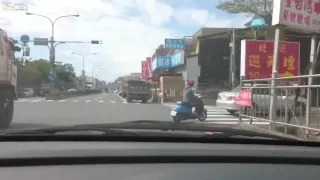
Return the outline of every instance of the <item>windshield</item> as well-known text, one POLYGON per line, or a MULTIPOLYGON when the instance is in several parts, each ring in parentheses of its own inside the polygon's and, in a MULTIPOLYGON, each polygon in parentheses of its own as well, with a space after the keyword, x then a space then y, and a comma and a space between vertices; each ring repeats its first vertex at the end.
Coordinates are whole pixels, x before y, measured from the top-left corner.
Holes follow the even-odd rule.
MULTIPOLYGON (((243 82, 259 78, 262 84, 271 84, 271 80, 263 79, 272 77, 273 38, 275 33, 271 22, 273 1, 258 1, 254 5, 248 1, 238 1, 232 0, 222 1, 212 0, 184 1, 170 0, 120 0, 106 1, 90 0, 72 1, 36 0, 30 1, 9 0, 0 2, 0 80, 2 91, 0 98, 0 128, 6 130, 108 123, 121 123, 141 120, 196 124, 206 127, 217 125, 227 127, 238 127, 239 123, 269 130, 269 113, 271 104, 276 108, 274 112, 283 112, 280 118, 292 118, 283 121, 292 123, 297 119, 306 120, 306 109, 312 112, 308 122, 313 126, 308 133, 316 134, 319 124, 315 118, 318 111, 318 87, 307 88, 301 85, 299 92, 291 83, 308 83, 296 76, 303 72, 310 72, 307 68, 310 50, 304 39, 293 29, 284 32, 285 42, 280 40, 277 77, 284 78, 295 76, 295 80, 276 80, 276 99, 271 103, 271 86, 266 86, 264 91, 254 91, 250 101, 240 100, 238 95, 241 89, 240 83, 255 84, 260 82, 243 82), (199 96, 195 99, 185 92, 187 79, 193 81, 193 87, 199 96), (263 25, 254 25, 253 20, 261 16, 263 21, 263 25), (244 112, 258 113, 264 111, 264 116, 245 114, 244 112), (285 97, 286 89, 290 94, 285 97), (298 108, 302 110, 298 116, 298 108), (300 47, 307 48, 302 51, 300 47)), ((305 23, 309 22, 307 17, 296 16, 297 22, 305 23)), ((284 134, 283 125, 279 123, 273 130, 284 134)), ((297 133, 306 130, 302 128, 289 135, 308 137, 297 133)), ((301 30, 306 34, 304 38, 311 36, 313 32, 301 30)), ((312 83, 320 84, 315 76, 312 83)), ((314 68, 316 73, 320 73, 319 68, 314 68)), ((247 97, 249 91, 243 91, 247 97)), ((273 119, 279 119, 277 114, 273 119)))

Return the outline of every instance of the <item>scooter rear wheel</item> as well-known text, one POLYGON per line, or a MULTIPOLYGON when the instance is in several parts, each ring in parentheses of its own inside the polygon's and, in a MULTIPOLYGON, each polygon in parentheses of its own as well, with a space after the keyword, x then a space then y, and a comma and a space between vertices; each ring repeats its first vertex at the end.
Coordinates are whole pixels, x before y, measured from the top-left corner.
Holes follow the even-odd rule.
POLYGON ((206 120, 207 116, 207 111, 204 111, 199 115, 198 120, 202 122, 206 120))
POLYGON ((174 116, 173 117, 173 121, 176 123, 180 123, 182 121, 182 117, 181 117, 178 115, 174 116))

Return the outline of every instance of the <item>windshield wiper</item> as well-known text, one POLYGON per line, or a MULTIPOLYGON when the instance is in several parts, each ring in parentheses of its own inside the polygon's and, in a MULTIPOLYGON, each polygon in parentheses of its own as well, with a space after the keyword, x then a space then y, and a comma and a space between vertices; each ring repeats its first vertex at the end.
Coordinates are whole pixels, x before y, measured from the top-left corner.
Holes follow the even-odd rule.
POLYGON ((73 126, 62 126, 58 127, 42 128, 31 129, 19 130, 20 129, 12 130, 8 130, 2 131, 0 132, 0 136, 3 135, 22 135, 20 134, 27 135, 36 135, 53 134, 65 132, 88 132, 90 131, 101 132, 105 135, 138 135, 138 133, 124 130, 120 129, 116 129, 101 127, 92 126, 92 128, 89 124, 88 126, 84 125, 77 125, 73 126))
MULTIPOLYGON (((30 134, 56 134, 60 132, 77 131, 100 131, 107 135, 143 135, 138 130, 148 130, 152 132, 157 130, 164 131, 194 132, 199 132, 203 133, 210 132, 214 134, 210 135, 204 135, 201 137, 207 137, 211 138, 220 137, 235 137, 237 136, 252 137, 269 138, 281 140, 293 140, 297 141, 302 139, 292 137, 262 132, 258 132, 251 130, 244 129, 237 127, 230 127, 223 125, 208 125, 200 123, 201 124, 187 122, 181 123, 177 123, 166 121, 137 120, 139 121, 133 121, 118 123, 92 124, 85 124, 70 126, 66 126, 46 128, 33 129, 25 130, 13 130, 1 131, 0 135, 25 134, 25 135, 30 134), (133 130, 135 131, 128 131, 133 130)), ((187 135, 189 133, 182 133, 187 135)))

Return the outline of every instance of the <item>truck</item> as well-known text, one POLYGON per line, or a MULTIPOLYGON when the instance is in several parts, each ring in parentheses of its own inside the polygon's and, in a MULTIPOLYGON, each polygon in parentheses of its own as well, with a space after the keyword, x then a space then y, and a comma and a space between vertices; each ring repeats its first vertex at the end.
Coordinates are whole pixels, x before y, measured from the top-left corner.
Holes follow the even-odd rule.
POLYGON ((138 80, 129 80, 126 82, 127 88, 126 95, 127 102, 132 102, 132 100, 140 100, 143 102, 141 103, 146 103, 147 101, 150 97, 150 86, 146 81, 138 80))
POLYGON ((12 121, 13 117, 14 105, 14 101, 17 97, 17 68, 16 61, 14 53, 21 50, 19 47, 15 46, 15 43, 13 39, 9 38, 5 30, 0 29, 0 129, 8 128, 12 121))

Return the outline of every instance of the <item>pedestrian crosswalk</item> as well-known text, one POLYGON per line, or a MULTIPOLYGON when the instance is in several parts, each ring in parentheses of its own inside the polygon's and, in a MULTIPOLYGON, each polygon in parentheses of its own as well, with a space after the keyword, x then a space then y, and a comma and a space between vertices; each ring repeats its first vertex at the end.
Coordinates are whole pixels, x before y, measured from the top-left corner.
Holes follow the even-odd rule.
MULTIPOLYGON (((237 124, 239 120, 239 116, 237 115, 233 115, 229 114, 226 110, 222 109, 219 108, 215 106, 205 105, 205 107, 207 110, 207 119, 204 121, 207 123, 224 124, 228 124, 232 125, 233 124, 237 124)), ((253 120, 252 124, 263 125, 270 124, 267 122, 263 121, 253 120)), ((242 122, 250 124, 250 119, 248 118, 242 118, 242 122)), ((175 104, 164 104, 167 106, 171 108, 175 108, 175 104)))
MULTIPOLYGON (((128 104, 128 102, 120 100, 116 101, 112 100, 108 100, 99 98, 93 99, 71 99, 53 100, 47 100, 44 98, 32 99, 25 98, 17 100, 16 99, 15 103, 23 104, 28 103, 102 103, 119 104, 128 104)), ((134 102, 132 103, 129 104, 142 104, 144 103, 136 102, 134 102)))

